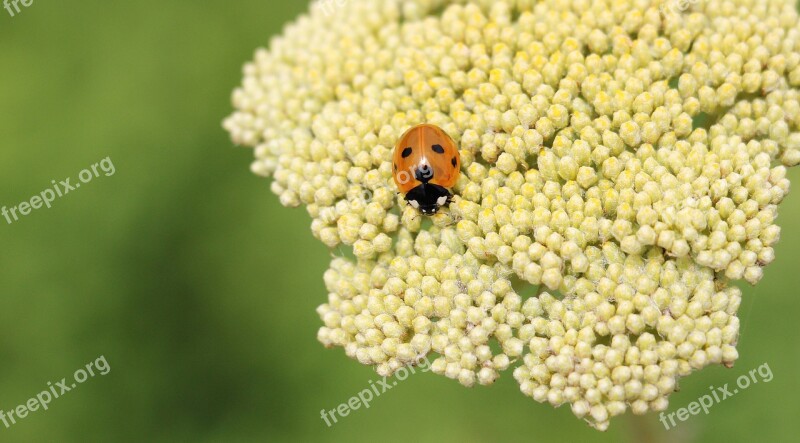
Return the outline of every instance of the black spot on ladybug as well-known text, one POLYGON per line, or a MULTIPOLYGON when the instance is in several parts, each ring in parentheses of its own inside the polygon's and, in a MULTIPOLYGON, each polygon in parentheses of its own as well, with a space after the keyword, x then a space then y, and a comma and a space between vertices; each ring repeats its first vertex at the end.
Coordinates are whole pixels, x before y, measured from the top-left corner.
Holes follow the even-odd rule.
POLYGON ((437 144, 432 146, 433 151, 437 153, 438 154, 443 154, 444 152, 444 148, 440 145, 437 144))
POLYGON ((408 147, 403 150, 401 156, 403 157, 401 158, 406 158, 410 156, 412 153, 412 148, 410 147, 408 147))
POLYGON ((456 167, 457 163, 457 161, 456 157, 453 157, 451 161, 452 166, 455 167, 456 167))
POLYGON ((398 169, 398 167, 396 163, 394 165, 394 170, 397 171, 398 169))

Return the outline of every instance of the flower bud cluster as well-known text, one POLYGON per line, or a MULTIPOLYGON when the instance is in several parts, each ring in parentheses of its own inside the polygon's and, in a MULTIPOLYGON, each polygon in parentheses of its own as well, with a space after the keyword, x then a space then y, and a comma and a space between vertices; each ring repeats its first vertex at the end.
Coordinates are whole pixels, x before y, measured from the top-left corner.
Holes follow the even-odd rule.
POLYGON ((335 258, 325 276, 330 299, 318 309, 323 322, 318 339, 327 346, 342 346, 348 355, 387 374, 430 353, 437 354, 431 369, 467 385, 489 384, 511 366, 523 392, 540 402, 571 403, 573 412, 600 429, 629 408, 636 414, 663 409, 679 378, 710 364, 734 364, 741 293, 729 281, 758 282, 776 254, 778 206, 789 191, 787 168, 800 163, 800 28, 794 2, 787 0, 705 0, 677 9, 660 0, 351 0, 335 8, 313 7, 245 65, 242 85, 233 94, 234 113, 223 123, 235 142, 255 149, 254 173, 273 178, 271 187, 286 207, 304 206, 312 218, 311 231, 327 247, 352 249, 354 259, 335 258), (425 122, 441 126, 460 146, 462 171, 453 202, 429 222, 405 204, 393 183, 391 161, 393 144, 408 127, 425 122))
POLYGON ((325 277, 330 299, 317 310, 326 326, 320 329, 318 339, 327 346, 342 346, 347 354, 364 364, 375 365, 380 374, 388 375, 432 352, 440 356, 432 361, 431 371, 457 380, 464 385, 490 384, 511 364, 522 357, 527 344, 518 337, 520 327, 529 320, 522 314, 522 297, 516 293, 503 267, 483 264, 463 248, 453 228, 434 229, 412 237, 408 231, 402 232, 398 241, 398 255, 384 254, 378 260, 354 263, 344 258, 335 258, 325 277))

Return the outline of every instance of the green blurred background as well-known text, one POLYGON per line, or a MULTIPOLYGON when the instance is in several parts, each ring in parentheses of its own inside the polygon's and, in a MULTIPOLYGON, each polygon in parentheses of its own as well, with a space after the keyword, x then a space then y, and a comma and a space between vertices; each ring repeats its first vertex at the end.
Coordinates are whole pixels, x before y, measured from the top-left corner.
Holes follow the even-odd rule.
MULTIPOLYGON (((106 357, 112 372, 92 379, 7 429, 0 425, 0 442, 185 441, 189 442, 314 441, 424 441, 428 442, 638 441, 630 429, 660 426, 655 415, 633 424, 627 417, 615 419, 608 433, 598 433, 574 417, 567 406, 555 410, 521 395, 509 371, 493 387, 462 388, 458 383, 429 373, 415 375, 329 429, 320 418, 320 409, 333 409, 379 378, 371 369, 347 358, 341 349, 325 350, 315 339, 320 322, 314 309, 327 299, 322 277, 331 253, 311 236, 306 212, 282 208, 264 180, 249 173, 252 151, 233 147, 220 123, 231 110, 229 95, 240 80, 241 65, 288 21, 307 8, 306 1, 211 1, 61 2, 37 0, 13 18, 0 9, 0 205, 13 206, 110 155, 117 170, 114 176, 102 177, 10 226, 0 219, 0 409, 9 410, 101 355, 106 357)), ((798 263, 800 259, 800 195, 791 194, 782 206, 779 223, 785 227, 775 262, 757 288, 745 287, 739 361, 734 369, 710 368, 683 380, 680 392, 671 397, 670 412, 767 361, 775 379, 751 387, 667 433, 665 441, 710 442, 795 441, 800 429, 800 382, 798 263)))

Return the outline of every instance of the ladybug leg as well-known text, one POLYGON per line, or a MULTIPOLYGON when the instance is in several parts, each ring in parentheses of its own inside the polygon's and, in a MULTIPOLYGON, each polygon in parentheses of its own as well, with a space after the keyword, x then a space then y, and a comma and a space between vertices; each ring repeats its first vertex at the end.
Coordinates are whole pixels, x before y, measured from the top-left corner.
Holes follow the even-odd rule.
MULTIPOLYGON (((406 200, 406 205, 413 208, 418 209, 418 207, 413 205, 412 202, 410 200, 406 200)), ((416 219, 420 217, 420 215, 417 211, 417 214, 411 218, 411 221, 415 221, 416 219)))
POLYGON ((460 220, 460 217, 455 216, 449 213, 448 212, 447 217, 449 217, 449 222, 446 226, 448 227, 456 225, 460 220))

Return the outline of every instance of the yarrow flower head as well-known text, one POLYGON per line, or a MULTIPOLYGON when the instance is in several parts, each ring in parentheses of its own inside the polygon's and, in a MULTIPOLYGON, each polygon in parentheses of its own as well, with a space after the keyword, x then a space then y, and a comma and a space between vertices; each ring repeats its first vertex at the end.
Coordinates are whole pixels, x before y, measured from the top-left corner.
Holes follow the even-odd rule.
POLYGON ((351 0, 344 2, 320 1, 245 65, 243 83, 233 94, 234 113, 223 123, 236 143, 255 148, 254 173, 272 178, 272 189, 286 207, 304 206, 312 218, 311 231, 327 247, 352 249, 352 258, 336 257, 323 277, 330 295, 318 309, 323 324, 317 336, 326 347, 342 346, 347 355, 385 375, 433 353, 432 370, 469 386, 490 384, 509 368, 524 394, 556 406, 569 403, 574 413, 599 429, 607 429, 610 418, 630 410, 636 414, 664 410, 679 378, 713 363, 731 367, 736 359, 741 292, 731 281, 758 282, 775 255, 777 207, 789 190, 786 168, 800 162, 800 28, 793 2, 786 0, 700 0, 675 9, 665 2, 642 0, 351 0), (392 181, 392 147, 405 130, 419 122, 439 125, 459 144, 462 166, 453 204, 429 220, 405 204, 392 181))

